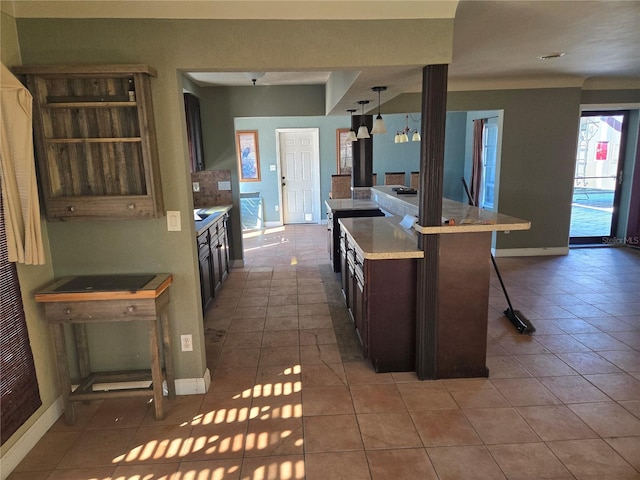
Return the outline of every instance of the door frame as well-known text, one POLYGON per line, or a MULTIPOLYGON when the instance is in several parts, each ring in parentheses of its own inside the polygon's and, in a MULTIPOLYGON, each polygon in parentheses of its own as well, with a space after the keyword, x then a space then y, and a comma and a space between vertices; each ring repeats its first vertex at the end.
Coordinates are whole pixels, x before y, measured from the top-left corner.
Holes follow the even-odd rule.
MULTIPOLYGON (((630 116, 630 109, 606 110, 583 108, 580 112, 579 120, 581 123, 583 117, 596 116, 623 116, 623 122, 620 139, 620 149, 618 157, 618 161, 616 187, 614 192, 613 209, 609 234, 605 237, 596 235, 584 237, 575 237, 569 236, 569 246, 601 244, 606 243, 605 239, 615 239, 610 243, 615 243, 616 234, 618 229, 622 189, 626 153, 628 138, 628 132, 630 116)), ((576 138, 576 157, 574 161, 574 169, 572 191, 575 187, 575 167, 577 160, 578 138, 576 138)))
POLYGON ((282 165, 281 144, 280 142, 281 134, 288 133, 308 132, 312 134, 314 138, 313 169, 313 204, 312 209, 313 219, 311 223, 319 224, 321 217, 321 199, 320 176, 320 157, 319 134, 319 128, 306 128, 286 128, 276 129, 276 140, 277 180, 279 184, 278 189, 279 201, 280 225, 284 225, 284 214, 282 176, 282 165))

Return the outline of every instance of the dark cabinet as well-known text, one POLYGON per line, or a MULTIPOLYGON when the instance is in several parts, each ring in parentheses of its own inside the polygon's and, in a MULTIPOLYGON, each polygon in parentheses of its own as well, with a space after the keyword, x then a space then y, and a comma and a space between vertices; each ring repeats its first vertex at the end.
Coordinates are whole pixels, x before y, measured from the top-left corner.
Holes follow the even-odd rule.
POLYGON ((364 356, 370 360, 377 372, 410 371, 415 370, 416 289, 417 273, 417 262, 416 258, 371 260, 365 259, 357 246, 350 237, 343 232, 340 238, 340 257, 343 294, 362 345, 364 356))
POLYGON ((218 217, 198 236, 199 262, 202 302, 203 312, 207 307, 212 299, 216 296, 228 274, 230 266, 229 257, 229 239, 227 228, 228 214, 224 213, 218 217))
POLYGON ((386 216, 379 208, 370 208, 368 209, 338 209, 334 211, 330 210, 327 212, 328 238, 328 249, 330 256, 331 262, 334 272, 341 272, 340 251, 341 228, 338 222, 340 218, 371 217, 386 216))

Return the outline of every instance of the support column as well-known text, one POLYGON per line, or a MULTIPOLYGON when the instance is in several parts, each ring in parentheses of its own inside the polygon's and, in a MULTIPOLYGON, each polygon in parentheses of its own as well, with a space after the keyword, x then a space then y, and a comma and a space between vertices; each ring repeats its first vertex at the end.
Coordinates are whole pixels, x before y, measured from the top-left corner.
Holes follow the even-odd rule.
MULTIPOLYGON (((372 137, 367 139, 358 139, 358 141, 353 143, 353 150, 352 187, 368 187, 372 186, 373 141, 372 137)), ((357 132, 363 121, 369 132, 373 124, 373 115, 360 115, 358 116, 352 116, 352 129, 357 132)), ((352 198, 354 191, 352 188, 352 198)))
MULTIPOLYGON (((448 64, 426 66, 423 70, 421 115, 422 119, 421 128, 419 210, 418 224, 422 226, 441 226, 443 182, 448 64)), ((437 378, 437 360, 438 298, 438 285, 439 281, 438 266, 439 235, 420 235, 418 246, 425 254, 418 264, 416 324, 416 372, 420 380, 433 379, 437 378)))

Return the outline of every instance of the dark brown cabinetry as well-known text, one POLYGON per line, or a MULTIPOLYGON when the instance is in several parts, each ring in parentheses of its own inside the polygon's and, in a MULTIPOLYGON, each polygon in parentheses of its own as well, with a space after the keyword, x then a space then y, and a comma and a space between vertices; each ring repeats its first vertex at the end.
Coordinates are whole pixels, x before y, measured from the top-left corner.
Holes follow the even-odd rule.
POLYGON ((362 344, 365 357, 369 358, 377 372, 406 371, 413 371, 415 367, 416 284, 417 274, 417 258, 369 260, 365 259, 356 244, 343 232, 340 238, 340 253, 342 286, 346 301, 362 344))
POLYGON ((229 242, 227 226, 228 224, 228 213, 223 213, 216 217, 213 221, 202 228, 197 238, 199 257, 199 272, 201 289, 202 307, 204 311, 218 292, 227 276, 230 268, 229 255, 229 242))
POLYGON ((340 253, 340 244, 341 229, 339 223, 339 218, 374 217, 386 215, 378 208, 369 208, 365 209, 345 209, 327 210, 328 241, 328 249, 334 273, 341 271, 340 253))
POLYGON ((23 76, 27 87, 33 96, 33 115, 35 147, 44 206, 48 220, 85 220, 157 218, 164 214, 150 83, 150 77, 156 75, 156 71, 145 65, 107 65, 103 66, 26 66, 13 68, 15 73, 23 76))

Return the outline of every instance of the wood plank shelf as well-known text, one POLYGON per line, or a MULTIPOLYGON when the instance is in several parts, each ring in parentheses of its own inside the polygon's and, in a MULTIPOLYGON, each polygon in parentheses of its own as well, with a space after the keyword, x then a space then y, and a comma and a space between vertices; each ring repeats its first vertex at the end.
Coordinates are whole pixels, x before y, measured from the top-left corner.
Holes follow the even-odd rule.
POLYGON ((138 143, 142 141, 141 137, 112 137, 108 138, 57 138, 59 139, 52 138, 48 138, 44 141, 48 143, 65 144, 74 144, 97 143, 138 143))
POLYGON ((42 105, 42 108, 55 109, 57 108, 62 109, 99 108, 110 108, 137 107, 137 102, 133 101, 97 101, 75 102, 51 102, 42 105))

